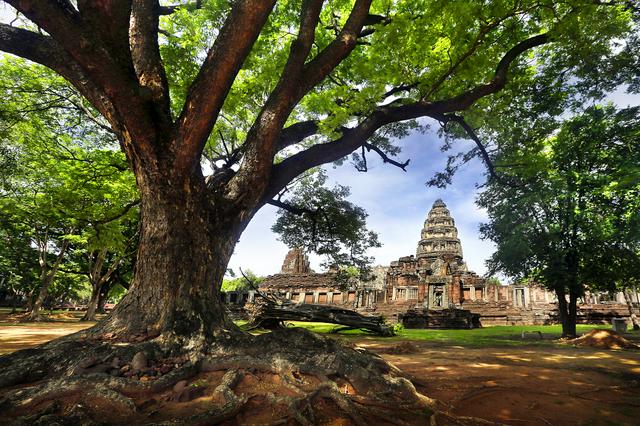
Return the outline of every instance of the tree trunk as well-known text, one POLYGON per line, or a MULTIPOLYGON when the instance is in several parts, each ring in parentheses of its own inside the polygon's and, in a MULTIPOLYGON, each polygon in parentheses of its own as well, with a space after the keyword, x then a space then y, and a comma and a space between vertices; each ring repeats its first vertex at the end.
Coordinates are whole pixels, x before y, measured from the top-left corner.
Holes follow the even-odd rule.
POLYGON ((104 248, 96 257, 93 266, 90 270, 89 275, 92 287, 92 293, 90 301, 87 307, 87 310, 81 321, 94 321, 96 311, 98 310, 101 299, 101 295, 106 287, 108 287, 107 283, 110 277, 114 272, 120 262, 121 258, 113 259, 111 263, 103 275, 102 271, 107 252, 104 248))
POLYGON ((555 287, 555 291, 558 301, 558 311, 560 322, 562 326, 562 337, 571 337, 570 331, 569 318, 569 314, 568 303, 567 303, 565 290, 563 286, 559 285, 555 287))
POLYGON ((40 312, 43 303, 48 293, 48 289, 52 281, 52 276, 50 280, 48 277, 42 281, 39 290, 38 294, 32 306, 32 308, 28 318, 29 321, 35 321, 40 319, 40 312))
POLYGON ((201 347, 221 332, 238 331, 237 327, 227 318, 219 297, 219 289, 229 261, 239 234, 238 215, 236 211, 218 212, 214 209, 199 169, 189 178, 169 178, 136 174, 141 197, 141 228, 134 277, 127 293, 109 316, 94 327, 93 332, 108 337, 125 340, 134 336, 162 336, 164 340, 201 347))
POLYGON ((577 304, 578 294, 576 290, 572 288, 569 293, 568 318, 566 330, 563 330, 563 334, 567 337, 577 337, 577 330, 576 326, 577 318, 577 304))
POLYGON ((101 288, 98 294, 98 299, 96 305, 96 313, 104 314, 105 312, 104 306, 106 302, 111 286, 109 282, 107 282, 101 288))
POLYGON ((630 289, 623 289, 623 293, 627 307, 629 311, 631 322, 632 322, 633 330, 640 330, 640 324, 638 320, 637 310, 633 304, 630 294, 629 295, 630 289))
POLYGON ((100 297, 100 292, 101 288, 100 284, 92 283, 92 292, 90 300, 87 306, 87 309, 84 316, 81 319, 81 321, 92 321, 94 320, 100 297))
POLYGON ((33 303, 28 319, 30 321, 36 321, 40 319, 40 310, 48 294, 48 290, 51 285, 65 254, 69 244, 68 240, 63 240, 61 247, 54 264, 48 272, 46 268, 46 262, 42 269, 41 282, 37 297, 33 303))

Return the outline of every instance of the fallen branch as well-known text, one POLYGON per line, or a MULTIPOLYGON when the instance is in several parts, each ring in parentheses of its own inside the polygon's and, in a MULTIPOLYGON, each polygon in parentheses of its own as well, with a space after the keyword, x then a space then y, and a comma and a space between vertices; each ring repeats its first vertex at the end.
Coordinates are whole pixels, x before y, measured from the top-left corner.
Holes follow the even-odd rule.
POLYGON ((305 304, 298 304, 290 302, 282 302, 276 303, 272 301, 264 300, 247 307, 251 314, 253 327, 275 328, 285 321, 322 322, 342 325, 356 329, 364 329, 383 336, 393 336, 393 330, 386 324, 381 316, 364 316, 354 311, 333 306, 327 305, 305 304))

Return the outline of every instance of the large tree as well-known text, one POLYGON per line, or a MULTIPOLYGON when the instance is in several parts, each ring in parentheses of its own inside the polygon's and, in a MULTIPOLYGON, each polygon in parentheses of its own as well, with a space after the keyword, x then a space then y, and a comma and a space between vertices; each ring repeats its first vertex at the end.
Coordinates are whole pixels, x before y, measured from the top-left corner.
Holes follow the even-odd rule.
POLYGON ((585 112, 564 122, 556 128, 548 127, 546 135, 523 146, 504 140, 494 164, 514 164, 501 174, 502 180, 491 181, 477 202, 488 211, 490 222, 481 227, 483 235, 496 243, 497 249, 488 262, 489 267, 515 277, 531 277, 557 294, 559 317, 563 327, 563 336, 576 336, 577 300, 584 295, 585 286, 602 291, 614 290, 617 283, 633 281, 637 274, 635 267, 639 261, 640 222, 638 216, 638 192, 640 188, 640 152, 637 141, 640 130, 638 107, 617 111, 612 106, 588 108, 585 112))
MULTIPOLYGON (((554 48, 538 49, 550 43, 564 56, 566 69, 578 66, 585 53, 605 54, 629 27, 628 2, 561 1, 434 1, 310 0, 277 2, 273 0, 204 1, 168 6, 153 0, 55 1, 7 0, 29 23, 23 28, 0 24, 0 49, 49 67, 67 79, 98 110, 115 133, 135 175, 141 199, 141 230, 135 275, 129 291, 110 316, 88 332, 91 337, 126 340, 130 335, 156 337, 155 342, 175 343, 192 351, 207 351, 212 343, 248 341, 226 317, 218 292, 236 241, 257 211, 284 190, 289 183, 310 168, 341 159, 361 147, 387 157, 395 152, 384 141, 385 132, 394 124, 423 117, 442 119, 478 105, 505 87, 512 76, 517 80, 535 79, 538 59, 554 48), (215 172, 205 179, 202 166, 204 155, 215 172)), ((285 339, 280 342, 292 354, 302 345, 285 339)), ((378 385, 367 381, 370 394, 378 385)))

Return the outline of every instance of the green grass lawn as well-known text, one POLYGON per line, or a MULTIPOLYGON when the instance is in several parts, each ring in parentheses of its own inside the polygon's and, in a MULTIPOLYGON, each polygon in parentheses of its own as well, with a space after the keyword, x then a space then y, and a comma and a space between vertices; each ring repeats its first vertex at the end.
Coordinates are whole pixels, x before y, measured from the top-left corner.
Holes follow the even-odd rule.
MULTIPOLYGON (((561 325, 546 325, 544 326, 497 326, 474 329, 448 330, 406 329, 400 330, 396 336, 389 338, 389 340, 404 340, 429 341, 447 344, 479 347, 486 346, 515 345, 551 345, 556 344, 561 335, 561 325), (528 339, 522 339, 522 331, 540 331, 544 337, 541 341, 537 335, 528 335, 528 339)), ((334 324, 321 323, 289 322, 290 326, 300 327, 319 333, 329 333, 341 327, 334 324)), ((611 329, 610 325, 601 324, 597 325, 577 325, 578 334, 584 334, 595 328, 611 329)), ((339 332, 340 336, 357 336, 361 338, 366 336, 379 337, 361 330, 348 330, 339 332)), ((634 331, 626 335, 634 340, 640 339, 640 332, 634 331)))

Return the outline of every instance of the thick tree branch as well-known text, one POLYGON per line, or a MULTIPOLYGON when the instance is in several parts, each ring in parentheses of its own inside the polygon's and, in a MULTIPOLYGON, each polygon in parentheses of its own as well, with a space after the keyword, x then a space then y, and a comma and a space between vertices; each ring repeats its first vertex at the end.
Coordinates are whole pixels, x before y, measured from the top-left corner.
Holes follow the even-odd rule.
POLYGON ((551 40, 547 34, 540 34, 519 43, 507 52, 501 60, 496 68, 493 79, 487 84, 479 85, 464 93, 446 100, 435 102, 431 104, 434 108, 443 112, 449 112, 460 111, 466 109, 472 105, 478 100, 483 97, 497 92, 503 88, 507 82, 508 72, 511 65, 521 54, 532 48, 548 43, 551 40))
POLYGON ((301 89, 302 93, 306 93, 318 84, 344 60, 352 51, 356 47, 356 43, 359 35, 369 16, 369 9, 373 0, 356 0, 355 4, 344 26, 336 38, 311 61, 305 67, 303 80, 305 83, 301 89))
POLYGON ((357 37, 368 15, 371 0, 357 0, 343 28, 336 39, 331 43, 311 61, 305 65, 305 61, 313 42, 315 30, 323 2, 318 0, 308 0, 303 3, 300 20, 300 29, 297 39, 292 45, 290 54, 279 82, 248 134, 247 139, 247 150, 242 167, 230 183, 228 193, 229 198, 246 197, 246 192, 240 188, 248 186, 262 190, 271 172, 273 157, 276 152, 279 137, 282 127, 295 106, 307 92, 320 82, 354 49, 357 37))
POLYGON ((234 180, 240 180, 245 186, 248 178, 256 183, 249 182, 249 186, 257 188, 260 183, 264 183, 270 171, 273 157, 277 149, 279 136, 286 121, 294 107, 304 95, 299 89, 304 83, 302 79, 302 72, 304 64, 313 44, 316 28, 322 8, 323 0, 305 0, 302 5, 298 35, 291 45, 288 58, 278 82, 249 131, 245 142, 246 150, 243 164, 234 180))
POLYGON ((159 18, 156 12, 157 1, 139 0, 133 0, 131 7, 131 16, 129 28, 129 39, 132 60, 139 84, 150 92, 157 118, 166 133, 170 131, 171 123, 169 92, 167 79, 160 55, 158 40, 158 32, 159 18))
POLYGON ((260 33, 275 3, 275 0, 242 0, 235 3, 220 31, 188 93, 185 104, 176 124, 176 159, 175 164, 179 171, 199 166, 199 158, 223 104, 240 68, 260 33))
POLYGON ((51 37, 43 35, 27 30, 0 23, 0 50, 32 61, 41 64, 62 74, 66 69, 67 60, 71 60, 66 53, 51 37))
MULTIPOLYGON (((113 105, 104 97, 102 93, 86 76, 70 55, 55 41, 50 37, 27 30, 0 23, 0 50, 29 60, 45 66, 57 72, 70 82, 106 117, 112 117, 114 113, 113 105)), ((115 127, 112 131, 118 131, 122 129, 115 127)))
POLYGON ((129 40, 129 28, 132 4, 132 0, 78 0, 77 3, 82 20, 92 31, 100 34, 100 38, 110 46, 110 52, 123 69, 132 69, 129 40))
MULTIPOLYGON (((53 68, 80 90, 105 117, 118 135, 123 148, 132 164, 156 160, 156 144, 165 135, 158 132, 157 117, 149 106, 149 98, 140 87, 133 71, 129 49, 125 48, 123 52, 114 50, 118 47, 110 44, 110 32, 103 27, 91 27, 91 19, 98 19, 101 13, 108 13, 102 17, 107 18, 112 6, 126 4, 124 0, 113 0, 103 4, 104 8, 92 8, 87 20, 66 1, 7 0, 8 2, 30 20, 50 34, 58 48, 56 55, 64 51, 60 61, 68 61, 61 67, 53 68)), ((120 29, 115 32, 128 34, 128 25, 124 30, 120 29)), ((129 21, 121 18, 120 23, 125 22, 129 21)))
POLYGON ((43 29, 55 39, 61 46, 67 50, 72 46, 77 48, 82 39, 81 34, 82 24, 79 13, 68 0, 50 1, 26 0, 4 0, 21 13, 28 19, 39 27, 43 29))
POLYGON ((284 149, 290 146, 300 142, 306 138, 315 134, 318 132, 318 125, 316 121, 310 120, 308 121, 298 122, 282 130, 276 149, 276 152, 284 149))
POLYGON ((361 146, 380 128, 387 124, 422 117, 429 117, 441 119, 444 114, 466 109, 482 97, 495 93, 502 89, 507 81, 507 73, 512 62, 521 54, 531 48, 547 43, 550 39, 544 34, 526 40, 516 45, 505 54, 498 64, 493 79, 488 83, 476 87, 462 94, 449 99, 431 103, 422 101, 396 106, 392 105, 380 106, 357 126, 353 128, 344 130, 342 136, 334 141, 315 145, 286 159, 274 166, 271 180, 263 198, 265 202, 276 194, 292 179, 309 169, 342 158, 361 146))

